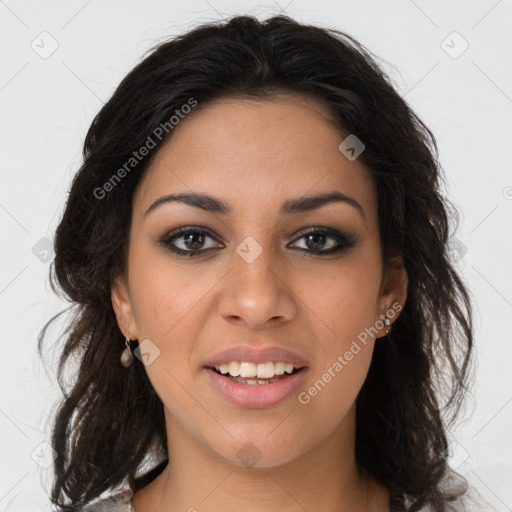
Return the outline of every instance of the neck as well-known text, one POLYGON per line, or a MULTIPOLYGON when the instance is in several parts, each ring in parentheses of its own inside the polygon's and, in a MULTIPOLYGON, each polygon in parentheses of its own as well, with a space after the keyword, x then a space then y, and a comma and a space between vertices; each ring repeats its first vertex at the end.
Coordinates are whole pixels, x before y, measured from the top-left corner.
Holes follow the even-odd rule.
POLYGON ((354 449, 354 428, 355 411, 351 412, 341 425, 327 438, 312 448, 303 452, 299 456, 273 466, 260 467, 256 464, 251 467, 230 463, 182 430, 172 418, 166 417, 168 440, 174 440, 169 445, 169 463, 161 474, 149 485, 134 496, 133 505, 135 512, 161 512, 188 511, 215 512, 222 511, 273 512, 291 511, 326 512, 389 512, 388 491, 358 469, 354 449))

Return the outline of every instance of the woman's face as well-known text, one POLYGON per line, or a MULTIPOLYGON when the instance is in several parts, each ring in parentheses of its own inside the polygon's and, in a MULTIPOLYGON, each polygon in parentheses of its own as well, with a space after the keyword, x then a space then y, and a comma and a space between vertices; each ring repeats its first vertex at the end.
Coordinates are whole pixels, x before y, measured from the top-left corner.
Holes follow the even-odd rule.
MULTIPOLYGON (((147 374, 164 405, 168 437, 187 439, 189 444, 231 464, 270 467, 291 461, 313 449, 331 451, 335 445, 353 447, 355 400, 368 372, 375 338, 386 335, 380 319, 395 306, 405 302, 406 278, 404 272, 383 276, 375 189, 370 174, 358 159, 350 160, 338 148, 346 137, 328 123, 326 107, 312 99, 288 95, 269 100, 223 100, 193 112, 175 127, 171 139, 159 150, 134 196, 126 282, 120 278, 112 288, 113 303, 122 333, 140 342, 147 374), (217 353, 240 346, 256 350, 277 347, 293 352, 306 366, 297 377, 289 376, 274 384, 234 384, 205 367, 217 353), (179 201, 156 201, 171 194, 198 194, 212 196, 230 211, 222 211, 205 198, 202 208, 179 201), (295 203, 303 197, 337 194, 350 199, 295 203), (174 254, 173 249, 203 251, 196 255, 174 254), (193 226, 192 234, 177 233, 177 229, 193 226), (222 386, 240 399, 230 398, 219 390, 222 386), (294 378, 295 387, 284 382, 294 378), (320 233, 307 235, 316 227, 320 233)), ((254 353, 228 357, 235 362, 258 361, 254 353)), ((285 355, 268 356, 275 362, 284 361, 285 355)))

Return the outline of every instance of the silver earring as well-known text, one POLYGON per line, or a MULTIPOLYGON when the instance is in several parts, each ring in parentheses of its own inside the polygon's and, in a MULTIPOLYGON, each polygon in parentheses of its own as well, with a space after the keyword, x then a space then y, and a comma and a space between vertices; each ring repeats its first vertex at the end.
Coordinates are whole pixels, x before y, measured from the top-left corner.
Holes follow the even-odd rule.
POLYGON ((385 315, 384 318, 384 323, 386 327, 385 329, 387 335, 390 332, 391 328, 391 322, 389 318, 385 315))
POLYGON ((127 336, 125 339, 126 348, 123 351, 121 355, 120 361, 123 366, 128 367, 132 364, 133 360, 133 355, 130 346, 130 340, 127 336))

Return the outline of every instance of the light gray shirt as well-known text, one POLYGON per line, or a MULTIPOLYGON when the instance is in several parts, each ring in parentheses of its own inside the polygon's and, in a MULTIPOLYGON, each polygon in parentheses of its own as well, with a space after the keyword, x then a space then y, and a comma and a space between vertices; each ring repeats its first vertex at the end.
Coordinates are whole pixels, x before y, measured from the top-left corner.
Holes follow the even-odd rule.
POLYGON ((117 492, 107 497, 91 503, 82 509, 82 512, 135 512, 131 504, 133 494, 131 489, 127 488, 117 492))

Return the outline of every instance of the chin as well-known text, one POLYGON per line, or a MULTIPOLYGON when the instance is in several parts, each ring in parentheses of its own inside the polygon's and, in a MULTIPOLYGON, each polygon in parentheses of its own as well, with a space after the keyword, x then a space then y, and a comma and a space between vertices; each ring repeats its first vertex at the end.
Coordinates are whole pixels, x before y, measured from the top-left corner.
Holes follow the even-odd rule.
POLYGON ((282 440, 276 439, 272 442, 267 439, 268 431, 265 431, 258 442, 255 436, 247 436, 247 440, 237 439, 230 437, 229 446, 219 447, 211 446, 211 448, 218 457, 224 460, 227 464, 239 467, 245 467, 249 469, 267 469, 282 466, 293 461, 300 456, 297 450, 297 443, 293 442, 288 446, 283 446, 282 440))

